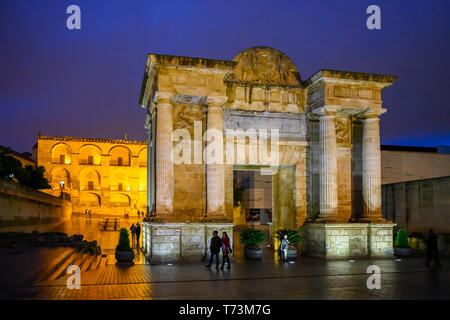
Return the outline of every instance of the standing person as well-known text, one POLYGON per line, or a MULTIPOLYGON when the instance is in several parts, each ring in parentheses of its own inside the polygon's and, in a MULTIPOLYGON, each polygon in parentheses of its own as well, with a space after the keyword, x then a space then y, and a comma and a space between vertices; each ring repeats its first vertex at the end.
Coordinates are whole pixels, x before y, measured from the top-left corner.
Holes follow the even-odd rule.
POLYGON ((288 237, 286 233, 283 238, 281 243, 280 250, 281 250, 283 254, 282 255, 282 259, 287 261, 287 253, 289 245, 288 237))
POLYGON ((213 262, 214 256, 216 256, 216 269, 220 268, 219 267, 219 257, 220 249, 222 246, 222 241, 218 236, 218 231, 213 231, 213 237, 211 238, 210 245, 210 250, 211 254, 209 262, 205 267, 210 268, 213 262))
POLYGON ((439 261, 438 246, 437 236, 436 235, 432 229, 429 229, 429 230, 428 234, 426 238, 427 254, 427 259, 426 266, 430 266, 430 260, 434 259, 435 263, 435 266, 440 267, 441 265, 439 261))
POLYGON ((139 243, 140 238, 141 228, 139 223, 137 223, 135 227, 136 244, 136 248, 138 249, 140 248, 139 243))
POLYGON ((225 262, 226 260, 227 262, 227 269, 230 269, 231 265, 230 264, 230 260, 228 256, 228 254, 232 252, 231 246, 230 244, 230 240, 226 232, 223 232, 222 235, 222 254, 223 252, 222 264, 221 269, 223 270, 225 262))
POLYGON ((139 219, 140 216, 140 212, 138 208, 137 213, 139 219))
POLYGON ((135 244, 135 227, 133 223, 130 228, 132 239, 132 249, 134 248, 135 244))

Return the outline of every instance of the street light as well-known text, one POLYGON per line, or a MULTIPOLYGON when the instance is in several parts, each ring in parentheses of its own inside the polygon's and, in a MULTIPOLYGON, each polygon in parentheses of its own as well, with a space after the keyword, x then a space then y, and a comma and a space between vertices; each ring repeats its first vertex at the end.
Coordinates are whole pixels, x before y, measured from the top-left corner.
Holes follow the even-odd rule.
POLYGON ((62 199, 63 197, 63 192, 65 181, 61 180, 60 183, 61 197, 62 199))

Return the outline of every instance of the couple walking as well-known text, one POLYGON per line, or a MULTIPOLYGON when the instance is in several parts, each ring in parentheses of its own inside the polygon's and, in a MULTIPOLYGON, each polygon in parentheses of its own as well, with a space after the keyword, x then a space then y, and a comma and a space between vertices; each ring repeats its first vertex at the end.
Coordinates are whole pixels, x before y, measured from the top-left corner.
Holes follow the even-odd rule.
POLYGON ((230 240, 226 232, 222 232, 222 238, 218 237, 218 231, 214 231, 210 243, 210 248, 211 254, 209 262, 205 267, 210 268, 212 264, 215 256, 216 258, 216 269, 220 268, 219 267, 219 257, 220 249, 222 248, 223 257, 222 260, 222 264, 221 269, 225 268, 224 267, 225 261, 227 262, 227 269, 230 269, 230 260, 228 256, 232 251, 230 244, 230 240))
POLYGON ((132 224, 130 228, 131 233, 132 237, 132 248, 135 248, 139 249, 139 242, 141 230, 140 224, 138 223, 135 224, 137 225, 132 224))

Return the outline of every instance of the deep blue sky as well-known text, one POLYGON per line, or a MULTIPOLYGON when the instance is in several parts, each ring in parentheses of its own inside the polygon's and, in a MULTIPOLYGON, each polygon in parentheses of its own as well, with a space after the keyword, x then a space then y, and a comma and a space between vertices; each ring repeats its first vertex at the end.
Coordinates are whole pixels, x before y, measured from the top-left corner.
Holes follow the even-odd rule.
POLYGON ((382 144, 418 145, 427 146, 450 145, 449 96, 450 0, 416 1, 411 0, 385 1, 344 0, 330 1, 213 1, 107 0, 64 1, 0 0, 0 144, 10 146, 18 151, 30 151, 39 132, 46 135, 122 138, 126 132, 130 139, 145 139, 144 121, 145 113, 138 103, 147 52, 231 60, 239 52, 249 47, 260 45, 270 46, 285 52, 297 66, 304 80, 321 68, 399 75, 397 83, 383 91, 384 105, 389 111, 381 117, 382 144), (81 6, 82 30, 70 31, 66 28, 66 9, 71 3, 81 6), (366 9, 371 3, 381 6, 382 30, 371 31, 366 28, 366 9))

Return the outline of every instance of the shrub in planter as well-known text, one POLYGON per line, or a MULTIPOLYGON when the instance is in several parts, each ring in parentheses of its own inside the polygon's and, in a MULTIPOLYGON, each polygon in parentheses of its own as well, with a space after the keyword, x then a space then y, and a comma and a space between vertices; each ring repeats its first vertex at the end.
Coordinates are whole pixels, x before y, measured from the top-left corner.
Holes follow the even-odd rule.
POLYGON ((406 230, 402 229, 399 229, 397 233, 395 242, 397 248, 409 248, 409 244, 408 237, 406 230))
POLYGON ((408 235, 407 234, 406 230, 402 229, 399 229, 397 233, 395 242, 396 246, 395 250, 395 254, 399 256, 410 256, 412 251, 412 250, 409 245, 408 235))
POLYGON ((243 230, 242 231, 240 237, 240 242, 245 245, 244 251, 244 255, 248 258, 254 258, 261 259, 262 255, 262 250, 259 246, 259 244, 265 241, 265 236, 262 231, 248 228, 243 230))
POLYGON ((300 242, 301 239, 300 236, 299 232, 295 230, 285 229, 281 229, 276 232, 276 237, 281 241, 284 237, 285 234, 287 234, 289 243, 291 244, 295 244, 300 242))
POLYGON ((119 242, 116 248, 115 256, 118 264, 121 263, 125 263, 132 264, 132 260, 134 259, 134 253, 130 246, 130 242, 128 230, 124 228, 121 228, 120 231, 119 242))

